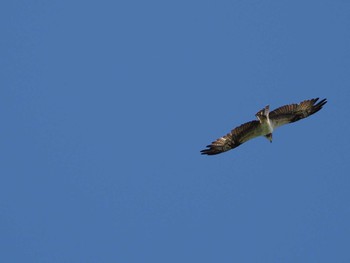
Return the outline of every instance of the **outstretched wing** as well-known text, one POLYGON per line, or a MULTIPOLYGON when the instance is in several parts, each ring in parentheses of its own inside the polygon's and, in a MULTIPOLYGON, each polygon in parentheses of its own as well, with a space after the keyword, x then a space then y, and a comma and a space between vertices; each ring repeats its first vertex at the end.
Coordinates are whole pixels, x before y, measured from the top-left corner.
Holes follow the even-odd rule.
POLYGON ((205 146, 208 148, 201 151, 202 154, 213 155, 221 153, 232 149, 237 147, 243 143, 249 140, 259 136, 263 135, 262 128, 259 121, 252 121, 241 125, 241 126, 235 128, 231 132, 224 136, 211 143, 212 144, 205 146))
POLYGON ((306 100, 298 104, 293 104, 287 105, 280 107, 269 113, 270 121, 274 129, 282 125, 294 122, 307 117, 321 110, 323 105, 327 103, 326 98, 316 103, 320 98, 315 98, 310 100, 306 100))

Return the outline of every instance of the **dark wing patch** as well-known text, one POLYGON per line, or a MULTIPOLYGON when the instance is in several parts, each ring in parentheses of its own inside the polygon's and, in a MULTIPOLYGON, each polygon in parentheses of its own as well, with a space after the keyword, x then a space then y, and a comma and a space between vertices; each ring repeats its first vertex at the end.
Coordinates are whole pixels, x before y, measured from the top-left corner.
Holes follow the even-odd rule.
POLYGON ((243 143, 258 136, 262 135, 261 126, 259 121, 252 121, 244 124, 234 129, 229 133, 213 142, 209 145, 205 146, 208 148, 201 151, 202 154, 213 155, 217 154, 233 149, 237 147, 243 143))
POLYGON ((293 104, 287 105, 280 107, 269 113, 269 117, 272 124, 275 128, 285 124, 294 122, 307 117, 321 110, 323 105, 327 103, 326 98, 316 103, 320 98, 315 98, 310 100, 306 100, 298 104, 293 104))

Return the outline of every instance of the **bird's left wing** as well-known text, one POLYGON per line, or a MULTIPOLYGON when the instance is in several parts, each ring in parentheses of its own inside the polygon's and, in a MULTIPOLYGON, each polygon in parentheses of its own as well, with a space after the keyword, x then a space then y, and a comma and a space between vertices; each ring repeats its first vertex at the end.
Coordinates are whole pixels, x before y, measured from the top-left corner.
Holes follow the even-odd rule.
POLYGON ((307 117, 321 110, 323 105, 327 103, 326 98, 316 103, 320 98, 313 98, 315 99, 306 100, 298 104, 293 104, 287 105, 280 107, 269 113, 270 121, 274 128, 278 127, 285 124, 294 122, 307 117))

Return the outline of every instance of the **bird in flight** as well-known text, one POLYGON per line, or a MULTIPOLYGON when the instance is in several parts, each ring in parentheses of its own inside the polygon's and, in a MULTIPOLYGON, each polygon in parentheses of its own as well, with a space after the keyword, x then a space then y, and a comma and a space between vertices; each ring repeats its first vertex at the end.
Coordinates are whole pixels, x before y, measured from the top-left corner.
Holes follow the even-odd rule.
POLYGON ((307 117, 319 111, 327 102, 326 98, 318 102, 319 98, 313 98, 315 99, 305 100, 298 104, 291 104, 280 107, 270 112, 268 105, 264 108, 255 114, 258 120, 254 120, 240 125, 224 136, 219 138, 211 143, 212 144, 205 146, 208 148, 201 150, 201 154, 210 155, 215 155, 235 148, 251 139, 261 136, 263 136, 272 142, 272 134, 275 129, 285 124, 292 123, 307 117))

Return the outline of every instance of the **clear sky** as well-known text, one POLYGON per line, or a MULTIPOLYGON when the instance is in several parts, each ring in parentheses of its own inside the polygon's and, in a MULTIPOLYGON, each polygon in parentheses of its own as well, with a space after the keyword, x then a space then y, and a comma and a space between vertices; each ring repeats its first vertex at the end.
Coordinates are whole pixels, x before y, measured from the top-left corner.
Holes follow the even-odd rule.
POLYGON ((0 8, 0 116, 0 262, 150 262, 154 263, 175 262, 350 262, 350 143, 349 139, 350 63, 350 2, 345 0, 285 1, 239 1, 235 0, 205 1, 184 0, 170 1, 84 1, 80 0, 38 1, 4 0, 0 8), (237 125, 255 119, 254 114, 268 103, 273 108, 315 97, 328 98, 328 104, 321 111, 307 119, 281 128, 274 133, 274 140, 271 144, 264 138, 257 138, 232 151, 216 156, 202 156, 199 151, 212 141, 228 132, 237 125))

